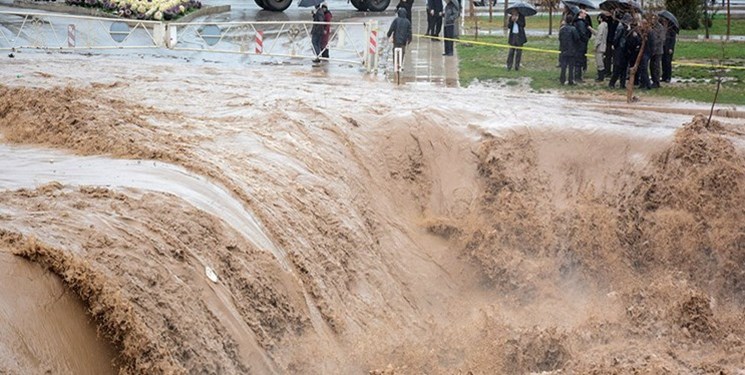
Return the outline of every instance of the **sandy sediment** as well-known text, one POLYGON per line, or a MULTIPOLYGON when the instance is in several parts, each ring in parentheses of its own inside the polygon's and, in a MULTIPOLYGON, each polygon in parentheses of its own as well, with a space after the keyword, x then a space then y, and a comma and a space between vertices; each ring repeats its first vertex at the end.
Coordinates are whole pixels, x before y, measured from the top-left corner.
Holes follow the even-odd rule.
MULTIPOLYGON (((401 93, 402 110, 392 112, 387 105, 344 109, 345 99, 329 95, 340 106, 326 111, 309 98, 289 107, 277 106, 272 91, 256 97, 236 87, 229 94, 216 93, 211 117, 187 105, 183 111, 149 96, 146 104, 126 102, 125 95, 139 96, 149 88, 135 84, 61 88, 0 87, 0 128, 7 142, 58 147, 78 153, 151 158, 178 163, 227 187, 258 215, 273 242, 287 254, 292 268, 285 273, 268 251, 253 247, 219 218, 197 210, 175 196, 127 190, 52 185, 0 193, 0 206, 9 213, 0 220, 5 247, 51 269, 85 301, 98 324, 122 353, 121 371, 136 373, 166 372, 417 373, 520 373, 550 371, 574 373, 732 373, 742 370, 745 332, 742 310, 742 268, 745 245, 745 164, 742 134, 732 125, 695 117, 672 131, 651 134, 630 129, 644 124, 646 114, 631 118, 629 128, 579 127, 483 126, 497 120, 475 110, 415 109, 401 93), (106 126, 113 120, 110 108, 127 107, 118 126, 106 126), (203 276, 207 264, 220 276, 216 285, 203 276), (79 102, 67 111, 62 93, 79 102)), ((181 102, 196 100, 180 93, 181 102)))

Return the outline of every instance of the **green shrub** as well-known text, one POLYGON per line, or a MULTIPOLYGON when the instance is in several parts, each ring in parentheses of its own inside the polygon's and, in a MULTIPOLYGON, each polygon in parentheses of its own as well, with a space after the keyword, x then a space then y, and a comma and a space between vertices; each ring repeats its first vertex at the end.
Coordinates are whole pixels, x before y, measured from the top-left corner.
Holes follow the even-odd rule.
POLYGON ((675 15, 679 22, 681 29, 689 29, 694 30, 700 27, 700 21, 702 17, 702 2, 707 0, 665 0, 666 9, 675 15))

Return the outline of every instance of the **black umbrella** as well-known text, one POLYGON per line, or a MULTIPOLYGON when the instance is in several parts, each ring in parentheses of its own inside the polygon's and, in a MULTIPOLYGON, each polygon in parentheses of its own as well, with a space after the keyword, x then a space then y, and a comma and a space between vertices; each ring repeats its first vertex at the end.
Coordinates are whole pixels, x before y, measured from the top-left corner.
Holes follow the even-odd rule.
POLYGON ((536 15, 537 11, 534 6, 528 3, 521 2, 517 2, 512 5, 506 9, 506 13, 510 13, 513 10, 517 10, 519 14, 521 14, 526 17, 536 15))
POLYGON ((628 11, 635 10, 641 12, 641 8, 640 4, 633 0, 605 0, 599 4, 599 9, 611 12, 615 10, 619 10, 628 11))
POLYGON ((660 17, 662 17, 668 20, 672 25, 676 31, 677 33, 680 29, 679 23, 676 17, 670 12, 666 10, 665 10, 657 14, 660 17))
POLYGON ((315 7, 320 5, 325 0, 301 0, 298 4, 299 7, 315 7))
POLYGON ((589 0, 563 0, 564 5, 574 5, 579 7, 582 6, 586 7, 588 9, 597 9, 597 7, 589 0))

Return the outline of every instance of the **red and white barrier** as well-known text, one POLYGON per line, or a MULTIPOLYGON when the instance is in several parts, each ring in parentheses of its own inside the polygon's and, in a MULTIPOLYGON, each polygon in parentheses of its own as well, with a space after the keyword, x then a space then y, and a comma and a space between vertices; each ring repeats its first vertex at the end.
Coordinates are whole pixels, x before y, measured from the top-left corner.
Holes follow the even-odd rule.
POLYGON ((263 31, 256 31, 255 40, 256 45, 255 49, 255 53, 258 54, 262 54, 263 52, 263 31))
POLYGON ((67 30, 67 43, 69 48, 74 48, 75 46, 75 25, 73 24, 69 24, 67 30))

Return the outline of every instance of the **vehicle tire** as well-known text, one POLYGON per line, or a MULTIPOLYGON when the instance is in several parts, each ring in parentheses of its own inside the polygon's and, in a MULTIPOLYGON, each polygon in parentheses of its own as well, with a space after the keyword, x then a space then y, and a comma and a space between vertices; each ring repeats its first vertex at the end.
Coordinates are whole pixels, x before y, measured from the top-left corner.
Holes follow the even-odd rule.
POLYGON ((366 1, 367 7, 370 11, 379 12, 386 10, 390 3, 390 0, 368 0, 366 1))
POLYGON ((350 0, 352 5, 359 11, 367 11, 367 1, 365 0, 350 0))
POLYGON ((264 0, 254 0, 257 5, 261 8, 266 10, 267 9, 264 3, 264 0))
POLYGON ((264 3, 266 8, 265 9, 273 11, 278 11, 280 12, 285 10, 291 5, 292 1, 293 0, 263 0, 263 4, 264 3))

